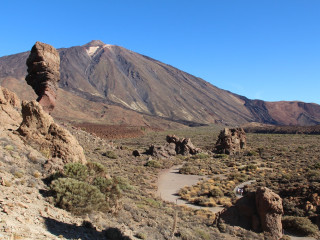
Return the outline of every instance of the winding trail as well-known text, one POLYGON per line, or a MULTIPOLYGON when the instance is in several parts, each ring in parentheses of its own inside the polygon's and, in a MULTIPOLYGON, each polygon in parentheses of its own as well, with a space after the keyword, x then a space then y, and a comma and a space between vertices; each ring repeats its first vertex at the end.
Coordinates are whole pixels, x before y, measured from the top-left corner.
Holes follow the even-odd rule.
POLYGON ((204 207, 195 205, 181 199, 179 195, 177 194, 180 189, 186 186, 190 186, 195 184, 201 180, 208 178, 204 176, 195 175, 191 175, 179 174, 179 170, 183 165, 177 165, 165 170, 160 173, 158 180, 158 189, 157 194, 162 200, 172 202, 178 204, 176 205, 185 206, 196 209, 206 209, 210 210, 215 213, 220 211, 225 208, 220 206, 214 207, 204 207))
MULTIPOLYGON (((184 200, 180 199, 179 195, 177 194, 180 189, 186 186, 190 186, 195 184, 201 180, 207 179, 207 176, 192 175, 188 175, 180 174, 179 169, 184 165, 177 165, 162 171, 159 176, 157 186, 158 184, 158 189, 157 194, 162 200, 174 203, 181 206, 186 206, 195 209, 205 209, 210 210, 215 213, 219 212, 225 208, 221 206, 213 207, 204 207, 195 205, 188 202, 184 200)), ((237 188, 242 188, 246 185, 250 185, 257 180, 250 180, 239 184, 234 188, 234 192, 239 200, 242 196, 236 193, 237 188)), ((292 240, 316 240, 312 237, 297 237, 287 233, 290 236, 292 240)), ((224 175, 215 175, 223 179, 224 175)))
POLYGON ((243 182, 239 184, 235 187, 233 191, 234 191, 235 194, 238 199, 243 197, 241 196, 243 195, 238 194, 237 191, 238 188, 242 188, 247 185, 249 185, 256 181, 257 180, 248 180, 250 181, 243 182))

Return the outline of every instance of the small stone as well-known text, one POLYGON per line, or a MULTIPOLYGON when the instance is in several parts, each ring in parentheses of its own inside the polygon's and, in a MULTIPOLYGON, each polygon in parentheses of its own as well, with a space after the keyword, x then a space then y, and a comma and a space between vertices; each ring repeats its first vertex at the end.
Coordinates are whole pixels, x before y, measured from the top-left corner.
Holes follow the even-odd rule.
POLYGON ((132 153, 132 155, 136 157, 141 156, 140 152, 138 150, 134 150, 132 153))

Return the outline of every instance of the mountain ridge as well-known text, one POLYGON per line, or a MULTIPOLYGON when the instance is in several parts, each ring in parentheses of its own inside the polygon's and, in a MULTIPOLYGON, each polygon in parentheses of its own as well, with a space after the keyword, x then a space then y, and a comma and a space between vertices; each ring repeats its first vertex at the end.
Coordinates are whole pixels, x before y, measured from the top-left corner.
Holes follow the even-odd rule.
MULTIPOLYGON (((113 105, 142 114, 180 122, 203 124, 220 123, 230 125, 238 125, 250 122, 257 122, 280 125, 313 125, 320 124, 320 108, 318 104, 294 101, 288 102, 267 102, 260 100, 253 100, 216 87, 208 82, 171 66, 149 57, 132 51, 119 46, 106 44, 98 40, 94 40, 84 45, 58 49, 61 61, 61 76, 60 87, 66 91, 92 102, 113 105)), ((26 72, 25 60, 29 52, 0 57, 0 84, 5 84, 7 77, 16 79, 18 83, 23 83, 26 72)))

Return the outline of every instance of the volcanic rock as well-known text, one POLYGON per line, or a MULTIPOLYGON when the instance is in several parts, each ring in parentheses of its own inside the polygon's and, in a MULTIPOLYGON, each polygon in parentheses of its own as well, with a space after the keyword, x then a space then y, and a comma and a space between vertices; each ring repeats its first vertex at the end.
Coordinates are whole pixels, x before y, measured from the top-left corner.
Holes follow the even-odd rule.
POLYGON ((263 187, 254 192, 249 192, 243 197, 238 200, 237 201, 234 206, 232 206, 221 213, 219 221, 221 222, 225 222, 232 226, 239 226, 246 229, 251 230, 258 232, 265 232, 266 239, 279 240, 282 236, 282 228, 281 217, 283 213, 282 200, 279 195, 276 194, 269 189, 264 187, 263 187))
POLYGON ((138 150, 134 150, 132 153, 132 155, 136 157, 141 156, 140 152, 138 150))
POLYGON ((245 131, 241 128, 234 128, 230 129, 228 128, 224 128, 220 133, 218 137, 218 139, 215 146, 216 153, 233 155, 238 153, 243 149, 246 147, 246 136, 245 131))
POLYGON ((199 153, 201 150, 198 148, 197 148, 194 146, 189 138, 179 138, 174 135, 168 135, 166 138, 167 142, 169 143, 173 143, 176 145, 175 148, 177 154, 186 155, 192 154, 193 155, 199 153))
POLYGON ((171 156, 175 156, 177 154, 175 149, 176 147, 177 146, 173 143, 168 143, 163 146, 157 146, 151 145, 147 151, 147 154, 151 155, 155 157, 160 157, 169 158, 171 156))
POLYGON ((269 188, 263 187, 257 189, 255 196, 256 200, 256 206, 258 214, 260 218, 261 225, 264 232, 268 232, 274 239, 280 239, 282 236, 282 226, 281 217, 283 213, 282 199, 279 195, 273 192, 269 188))
POLYGON ((1 125, 6 128, 14 128, 18 127, 22 119, 20 111, 21 105, 20 100, 15 93, 12 92, 7 89, 0 86, 0 113, 1 125))
POLYGON ((56 99, 57 95, 58 83, 60 80, 60 58, 59 54, 55 48, 50 45, 41 42, 37 42, 32 48, 31 52, 27 60, 28 73, 26 77, 27 83, 33 88, 35 92, 38 96, 37 100, 43 108, 47 113, 51 113, 55 106, 56 99))
POLYGON ((38 102, 34 101, 22 101, 22 114, 23 120, 18 130, 17 130, 25 141, 47 155, 48 158, 56 158, 61 159, 64 164, 70 162, 78 162, 85 163, 86 161, 82 148, 79 144, 77 140, 70 134, 70 132, 56 124, 51 116, 43 110, 41 106, 38 102))
POLYGON ((166 137, 167 143, 163 146, 156 146, 152 145, 147 151, 147 154, 158 157, 168 157, 178 155, 176 154, 187 155, 191 154, 193 155, 198 153, 202 150, 194 146, 189 138, 181 138, 181 139, 174 135, 169 135, 166 137))

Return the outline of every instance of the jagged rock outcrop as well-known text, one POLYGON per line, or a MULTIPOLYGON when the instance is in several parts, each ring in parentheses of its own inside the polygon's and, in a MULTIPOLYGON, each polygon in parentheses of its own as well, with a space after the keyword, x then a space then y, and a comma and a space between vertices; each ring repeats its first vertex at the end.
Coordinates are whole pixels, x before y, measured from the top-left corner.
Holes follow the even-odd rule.
POLYGON ((50 45, 41 42, 37 42, 32 48, 31 52, 26 62, 28 69, 27 68, 28 73, 26 77, 27 83, 34 89, 35 93, 39 96, 37 100, 46 112, 51 113, 55 106, 56 99, 57 95, 58 83, 60 80, 60 58, 59 54, 55 48, 50 45))
POLYGON ((265 187, 257 189, 255 196, 256 204, 257 211, 260 218, 261 227, 264 232, 268 232, 270 236, 271 236, 275 239, 280 239, 282 236, 282 228, 281 217, 283 213, 282 199, 279 195, 273 192, 269 189, 265 187))
POLYGON ((230 129, 228 128, 224 128, 220 133, 218 137, 218 139, 215 146, 215 152, 221 154, 226 154, 233 155, 238 153, 243 149, 246 147, 246 136, 245 131, 241 128, 234 128, 230 129))
POLYGON ((174 143, 175 145, 175 149, 177 154, 186 155, 192 154, 193 155, 199 153, 201 150, 193 145, 190 139, 191 138, 179 138, 174 135, 168 135, 166 138, 167 141, 170 145, 170 143, 174 143))
POLYGON ((49 158, 54 158, 57 160, 51 162, 54 163, 59 162, 58 166, 59 165, 63 164, 70 162, 78 162, 85 163, 86 161, 83 151, 83 149, 79 144, 77 140, 71 135, 69 131, 56 124, 51 116, 43 110, 41 106, 38 102, 34 101, 26 102, 28 101, 22 101, 22 114, 23 120, 18 130, 17 131, 26 142, 42 152, 49 158))
POLYGON ((170 158, 168 157, 177 155, 175 148, 177 146, 173 143, 168 143, 162 146, 157 146, 151 145, 147 151, 147 154, 151 155, 155 157, 160 157, 160 158, 164 157, 165 158, 170 158))
POLYGON ((282 200, 279 195, 273 192, 269 189, 265 187, 260 187, 262 188, 258 188, 256 192, 249 192, 243 197, 238 200, 235 205, 227 209, 220 214, 219 223, 223 222, 227 223, 232 226, 239 226, 246 229, 251 230, 258 232, 264 232, 266 239, 279 240, 282 236, 282 227, 281 218, 283 211, 282 200))
POLYGON ((0 86, 0 112, 1 126, 5 128, 17 128, 22 120, 22 117, 20 111, 21 105, 20 100, 15 93, 12 92, 7 89, 0 86))
POLYGON ((147 151, 147 154, 149 154, 156 157, 164 157, 169 158, 167 157, 178 155, 176 154, 187 155, 191 154, 193 155, 198 153, 202 150, 194 146, 189 138, 179 138, 174 135, 168 135, 166 138, 167 142, 165 145, 161 146, 156 146, 152 145, 147 151))

